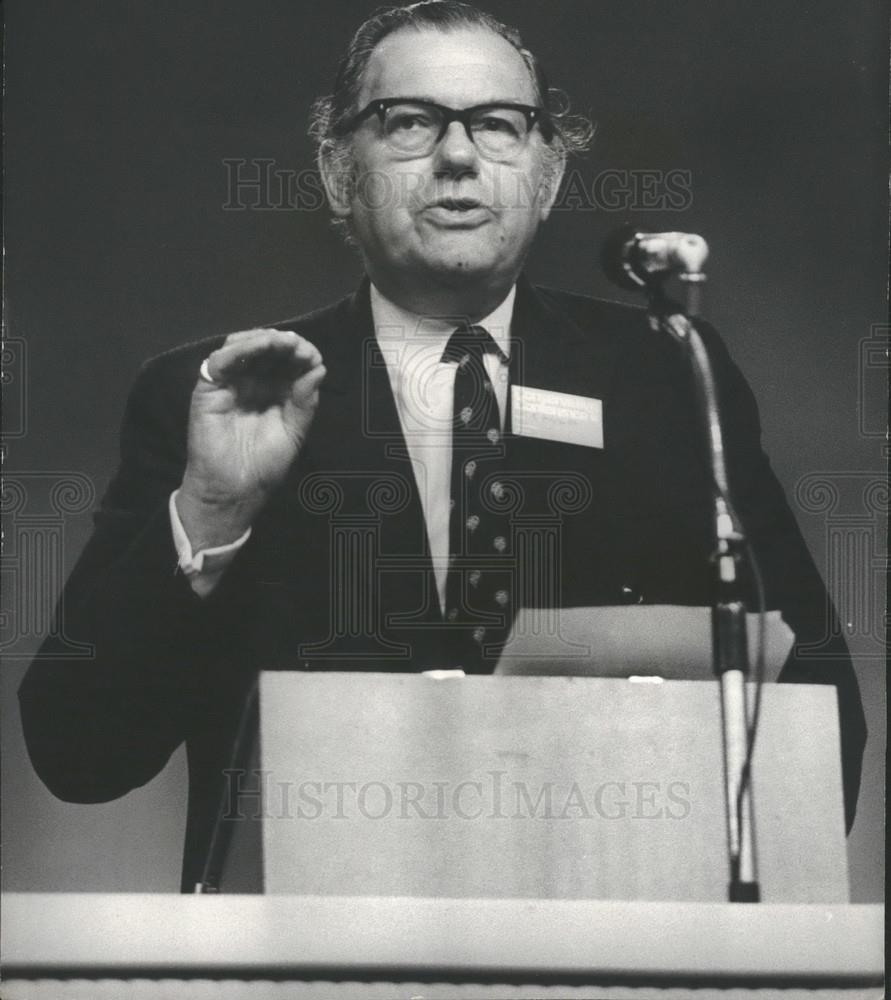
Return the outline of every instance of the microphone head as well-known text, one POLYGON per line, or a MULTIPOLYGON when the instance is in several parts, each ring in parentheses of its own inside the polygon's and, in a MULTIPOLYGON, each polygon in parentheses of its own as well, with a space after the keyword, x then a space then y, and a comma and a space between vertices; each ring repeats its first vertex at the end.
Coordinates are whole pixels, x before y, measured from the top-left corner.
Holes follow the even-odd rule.
POLYGON ((636 269, 636 252, 639 239, 643 235, 638 228, 630 224, 626 224, 615 230, 606 237, 602 246, 600 260, 603 272, 610 281, 620 287, 638 292, 647 287, 647 282, 640 277, 636 269))
POLYGON ((663 281, 674 273, 680 274, 683 281, 704 280, 702 268, 709 254, 708 244, 697 234, 678 232, 653 233, 641 231, 630 225, 625 225, 611 233, 604 242, 601 254, 601 263, 606 276, 620 287, 638 291, 658 292, 663 281))
POLYGON ((677 234, 679 238, 674 249, 675 256, 680 263, 682 272, 689 274, 700 274, 709 255, 709 248, 707 242, 697 234, 689 233, 677 234))

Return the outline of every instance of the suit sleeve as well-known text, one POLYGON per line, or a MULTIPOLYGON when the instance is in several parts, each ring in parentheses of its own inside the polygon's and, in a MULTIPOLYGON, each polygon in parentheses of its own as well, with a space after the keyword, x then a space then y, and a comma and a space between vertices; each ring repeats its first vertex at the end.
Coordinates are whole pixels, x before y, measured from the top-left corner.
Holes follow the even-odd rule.
POLYGON ((123 421, 120 465, 96 514, 94 532, 71 575, 57 607, 57 634, 92 645, 93 656, 79 659, 62 658, 52 639, 46 641, 26 674, 19 691, 24 734, 33 765, 48 788, 61 799, 79 802, 107 801, 147 782, 161 770, 173 751, 244 678, 239 677, 237 642, 232 623, 242 619, 243 589, 238 586, 238 566, 233 565, 211 598, 201 600, 180 572, 168 515, 169 493, 180 484, 185 462, 186 421, 194 375, 190 365, 168 355, 145 365, 133 387, 123 421))
MULTIPOLYGON (((781 682, 835 685, 838 699, 846 820, 848 831, 853 824, 861 777, 862 761, 866 738, 866 725, 858 683, 833 603, 810 554, 782 488, 761 446, 760 420, 753 393, 717 335, 707 328, 701 330, 709 350, 718 385, 731 491, 739 515, 759 565, 764 582, 767 609, 780 609, 797 640, 779 678, 781 682)), ((749 607, 754 607, 755 590, 749 578, 749 607)))

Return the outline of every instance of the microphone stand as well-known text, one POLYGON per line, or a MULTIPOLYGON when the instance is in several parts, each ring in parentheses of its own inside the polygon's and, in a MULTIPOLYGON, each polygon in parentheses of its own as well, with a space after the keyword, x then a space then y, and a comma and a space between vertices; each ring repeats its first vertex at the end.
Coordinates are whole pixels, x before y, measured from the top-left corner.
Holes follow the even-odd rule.
POLYGON ((720 681, 726 813, 730 876, 728 892, 729 902, 760 902, 749 766, 749 724, 746 678, 749 671, 746 612, 738 571, 744 555, 744 535, 729 502, 729 489, 716 386, 707 350, 691 319, 698 316, 701 286, 705 279, 700 260, 691 260, 679 276, 686 286, 686 310, 682 310, 664 295, 660 281, 648 282, 650 317, 653 328, 665 330, 684 347, 690 357, 706 431, 713 486, 713 572, 712 637, 714 670, 720 681))

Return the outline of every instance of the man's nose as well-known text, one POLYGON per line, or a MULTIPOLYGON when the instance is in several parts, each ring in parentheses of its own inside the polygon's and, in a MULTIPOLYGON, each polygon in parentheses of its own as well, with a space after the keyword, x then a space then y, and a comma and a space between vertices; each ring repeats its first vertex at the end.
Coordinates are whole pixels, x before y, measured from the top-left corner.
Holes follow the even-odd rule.
POLYGON ((479 154, 476 146, 469 135, 465 127, 461 122, 452 121, 436 147, 434 155, 434 163, 435 169, 445 171, 474 171, 478 168, 479 154))

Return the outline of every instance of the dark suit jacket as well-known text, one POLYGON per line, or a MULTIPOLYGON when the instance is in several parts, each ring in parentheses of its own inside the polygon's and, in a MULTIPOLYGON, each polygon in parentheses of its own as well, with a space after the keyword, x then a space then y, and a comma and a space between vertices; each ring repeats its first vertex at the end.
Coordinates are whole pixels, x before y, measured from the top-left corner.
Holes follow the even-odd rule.
MULTIPOLYGON (((152 779, 183 740, 189 753, 190 797, 183 880, 187 890, 196 880, 239 714, 257 669, 419 670, 448 665, 423 516, 385 367, 375 344, 367 281, 354 297, 286 324, 318 346, 328 369, 315 422, 303 452, 212 596, 201 601, 178 571, 166 503, 184 473, 188 405, 201 361, 223 338, 189 344, 151 360, 140 370, 123 422, 121 463, 96 516, 96 530, 69 580, 60 607, 65 636, 95 644, 95 658, 79 664, 55 658, 49 642, 31 667, 19 691, 25 732, 34 767, 59 797, 77 802, 108 801, 152 779)), ((549 585, 526 601, 566 606, 636 602, 705 605, 710 601, 710 478, 688 362, 672 339, 651 331, 642 310, 531 286, 520 280, 512 328, 511 383, 598 398, 604 402, 604 450, 506 434, 506 466, 521 499, 515 513, 525 524, 560 531, 549 585)), ((835 684, 839 695, 848 822, 853 820, 866 729, 857 684, 826 593, 760 443, 759 419, 752 393, 715 334, 705 328, 721 396, 732 489, 765 578, 768 608, 780 608, 801 643, 821 643, 821 658, 790 656, 781 680, 835 684)))

